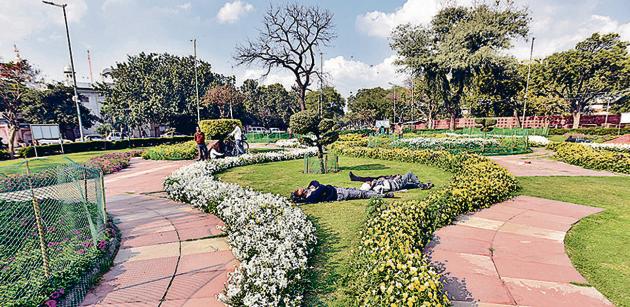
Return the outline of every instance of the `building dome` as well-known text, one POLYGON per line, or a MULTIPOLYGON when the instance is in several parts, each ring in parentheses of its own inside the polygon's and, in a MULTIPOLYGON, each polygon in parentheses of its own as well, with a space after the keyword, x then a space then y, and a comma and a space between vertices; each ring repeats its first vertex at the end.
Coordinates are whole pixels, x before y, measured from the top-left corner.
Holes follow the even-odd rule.
POLYGON ((66 65, 64 68, 63 72, 65 73, 63 74, 72 74, 72 70, 70 66, 66 65))

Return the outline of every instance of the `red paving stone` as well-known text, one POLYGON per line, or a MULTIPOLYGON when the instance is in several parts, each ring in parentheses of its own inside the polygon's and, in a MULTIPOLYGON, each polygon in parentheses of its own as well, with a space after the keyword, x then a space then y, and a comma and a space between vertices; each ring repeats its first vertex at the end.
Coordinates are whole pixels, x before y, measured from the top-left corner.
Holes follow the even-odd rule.
POLYGON ((437 231, 433 242, 428 246, 426 251, 435 267, 442 272, 446 291, 456 306, 465 306, 491 304, 529 306, 613 306, 610 302, 593 287, 578 286, 572 283, 586 283, 586 281, 573 267, 564 249, 563 238, 569 228, 581 218, 601 211, 601 209, 531 197, 521 196, 475 213, 464 216, 454 225, 450 225, 437 231))
POLYGON ((517 155, 495 156, 489 157, 493 160, 507 169, 516 176, 618 176, 614 173, 605 171, 591 170, 561 162, 550 158, 554 154, 550 151, 542 148, 534 148, 534 152, 529 154, 517 155))
POLYGON ((203 213, 184 204, 177 203, 167 199, 137 194, 157 192, 161 190, 164 177, 188 162, 157 161, 147 161, 134 159, 130 168, 113 175, 106 176, 107 209, 121 232, 122 241, 112 269, 103 276, 100 283, 87 294, 82 304, 84 306, 224 306, 217 299, 218 294, 222 292, 229 275, 238 264, 228 246, 225 237, 210 238, 221 234, 222 221, 215 216, 203 213))

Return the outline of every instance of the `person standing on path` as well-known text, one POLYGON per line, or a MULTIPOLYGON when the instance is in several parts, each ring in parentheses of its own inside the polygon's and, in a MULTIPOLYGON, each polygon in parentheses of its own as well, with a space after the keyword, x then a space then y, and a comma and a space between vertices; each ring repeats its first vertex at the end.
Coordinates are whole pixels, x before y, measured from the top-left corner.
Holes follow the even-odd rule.
POLYGON ((236 125, 234 129, 229 135, 230 136, 234 138, 234 140, 235 146, 237 150, 237 154, 240 155, 245 153, 243 146, 243 134, 240 125, 236 125))
POLYGON ((199 161, 203 161, 207 159, 208 153, 207 147, 205 141, 205 135, 201 130, 199 126, 196 127, 196 132, 194 136, 194 139, 197 145, 199 156, 198 162, 199 161))

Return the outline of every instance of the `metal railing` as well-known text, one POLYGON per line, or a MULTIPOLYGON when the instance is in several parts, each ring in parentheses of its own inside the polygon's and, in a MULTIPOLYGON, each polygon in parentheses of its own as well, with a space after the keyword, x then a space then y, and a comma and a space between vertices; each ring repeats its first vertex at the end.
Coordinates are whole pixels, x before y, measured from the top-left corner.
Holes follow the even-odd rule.
POLYGON ((0 306, 29 306, 43 304, 47 301, 54 300, 62 305, 78 305, 93 281, 95 267, 102 267, 107 257, 103 257, 108 248, 106 227, 107 223, 103 175, 100 170, 77 164, 68 159, 67 163, 32 173, 28 160, 16 166, 21 169, 14 175, 0 177, 0 306))

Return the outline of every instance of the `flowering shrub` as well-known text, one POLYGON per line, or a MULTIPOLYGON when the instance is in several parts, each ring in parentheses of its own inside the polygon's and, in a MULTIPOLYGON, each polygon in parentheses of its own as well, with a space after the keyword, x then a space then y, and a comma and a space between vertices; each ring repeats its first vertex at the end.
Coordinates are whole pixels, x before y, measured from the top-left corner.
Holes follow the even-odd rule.
POLYGON ((149 148, 150 149, 145 150, 142 156, 144 159, 157 160, 190 160, 194 159, 197 155, 197 149, 195 141, 189 141, 187 142, 180 143, 169 145, 161 145, 149 148))
POLYGON ((630 153, 630 144, 616 143, 580 143, 580 144, 591 147, 597 149, 602 149, 611 151, 620 152, 630 153))
POLYGON ((309 255, 316 240, 314 227, 301 210, 293 206, 289 200, 283 197, 267 193, 261 193, 247 189, 235 184, 224 183, 214 178, 214 174, 235 167, 258 163, 296 159, 316 152, 310 148, 292 151, 249 154, 204 162, 198 162, 179 169, 165 180, 165 190, 172 199, 189 203, 194 206, 215 214, 224 221, 226 231, 233 253, 240 262, 240 266, 232 274, 220 299, 227 304, 235 306, 300 306, 302 301, 303 285, 309 255))
POLYGON ((131 158, 140 156, 143 152, 140 150, 130 150, 132 151, 110 153, 102 155, 89 159, 85 164, 85 165, 99 169, 105 174, 109 174, 117 172, 129 166, 131 158))
POLYGON ((509 172, 487 158, 472 154, 454 154, 444 151, 378 148, 361 148, 338 142, 334 147, 335 151, 343 155, 374 158, 433 165, 456 174, 448 186, 442 189, 433 190, 425 200, 387 203, 380 201, 372 201, 373 209, 366 223, 359 248, 353 260, 353 275, 350 279, 350 288, 357 304, 370 306, 384 304, 402 306, 426 304, 437 306, 449 304, 438 275, 432 268, 421 251, 431 239, 435 230, 450 223, 460 214, 486 207, 508 198, 518 188, 516 180, 509 172))
POLYGON ((578 143, 552 143, 547 147, 555 151, 554 157, 567 163, 580 166, 591 169, 605 170, 622 173, 630 174, 630 153, 617 152, 601 149, 597 149, 578 143))
POLYGON ((467 150, 468 149, 481 149, 482 147, 493 146, 497 146, 500 144, 497 140, 490 138, 437 138, 415 137, 417 138, 399 139, 391 143, 392 147, 416 149, 432 149, 436 150, 457 149, 467 150))
POLYGON ((279 140, 275 142, 275 145, 282 148, 295 148, 300 146, 299 140, 297 139, 282 139, 284 140, 279 140))
POLYGON ((42 261, 41 249, 31 201, 0 201, 0 263, 0 306, 37 306, 41 304, 52 306, 63 300, 67 290, 77 286, 82 291, 89 288, 96 278, 84 278, 95 269, 102 269, 110 255, 108 250, 115 235, 112 227, 98 233, 97 243, 95 247, 89 224, 85 220, 86 209, 92 216, 97 217, 99 208, 93 203, 69 203, 54 199, 40 199, 40 204, 45 224, 43 228, 44 239, 46 246, 51 277, 45 277, 42 261))
POLYGON ((543 136, 533 135, 529 136, 528 137, 528 142, 533 146, 540 146, 542 147, 547 146, 550 142, 551 141, 547 138, 543 136))

